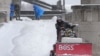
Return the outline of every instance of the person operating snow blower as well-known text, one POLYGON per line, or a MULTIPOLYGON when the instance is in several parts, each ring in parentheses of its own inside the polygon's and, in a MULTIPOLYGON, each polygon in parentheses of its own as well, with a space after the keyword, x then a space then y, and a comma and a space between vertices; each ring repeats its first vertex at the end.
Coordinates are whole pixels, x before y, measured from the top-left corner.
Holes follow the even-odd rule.
POLYGON ((72 29, 76 26, 74 25, 72 25, 67 22, 65 22, 60 18, 58 18, 57 21, 56 25, 57 33, 57 42, 61 42, 62 37, 65 37, 65 30, 67 29, 71 29, 74 30, 72 29))

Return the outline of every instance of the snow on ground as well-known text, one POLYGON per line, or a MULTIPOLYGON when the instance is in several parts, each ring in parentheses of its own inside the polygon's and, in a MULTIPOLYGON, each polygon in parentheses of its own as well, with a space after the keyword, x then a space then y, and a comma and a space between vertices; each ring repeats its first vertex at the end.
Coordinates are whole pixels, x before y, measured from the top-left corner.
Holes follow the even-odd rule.
POLYGON ((49 56, 50 50, 54 49, 53 48, 53 44, 57 43, 56 42, 56 36, 57 38, 56 33, 56 29, 55 27, 56 19, 53 19, 49 20, 38 20, 30 21, 32 20, 26 21, 28 20, 22 21, 15 21, 15 20, 11 22, 7 23, 5 23, 3 27, 0 28, 0 56, 49 56))

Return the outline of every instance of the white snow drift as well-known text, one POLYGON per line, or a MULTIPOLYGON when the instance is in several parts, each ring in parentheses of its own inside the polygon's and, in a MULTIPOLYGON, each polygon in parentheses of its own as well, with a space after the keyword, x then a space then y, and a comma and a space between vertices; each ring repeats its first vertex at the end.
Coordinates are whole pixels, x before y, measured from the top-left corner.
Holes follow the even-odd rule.
POLYGON ((56 30, 55 26, 56 20, 54 17, 54 19, 48 20, 38 20, 30 21, 32 20, 26 21, 27 20, 23 21, 14 21, 4 24, 4 26, 0 28, 0 56, 49 56, 50 50, 54 49, 53 48, 53 44, 57 43, 56 42, 56 36, 57 38, 56 34, 56 30))

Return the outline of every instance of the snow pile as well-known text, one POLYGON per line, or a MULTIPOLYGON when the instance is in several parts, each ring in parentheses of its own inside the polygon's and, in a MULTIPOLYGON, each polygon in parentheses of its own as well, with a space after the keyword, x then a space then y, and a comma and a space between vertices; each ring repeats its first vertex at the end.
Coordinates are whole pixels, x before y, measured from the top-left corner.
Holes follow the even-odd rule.
POLYGON ((23 26, 23 25, 19 23, 16 23, 12 22, 14 23, 11 22, 7 24, 3 24, 5 25, 1 27, 0 30, 0 56, 12 56, 10 54, 12 53, 10 53, 13 48, 12 41, 13 38, 19 35, 20 35, 20 31, 22 30, 23 26))
POLYGON ((23 23, 24 24, 26 25, 25 26, 21 32, 21 35, 15 38, 14 41, 15 47, 13 51, 13 53, 14 55, 12 56, 49 56, 49 53, 52 48, 52 45, 55 44, 56 40, 56 35, 55 22, 51 21, 53 20, 47 20, 49 21, 45 20, 45 21, 42 20, 38 21, 26 22, 24 23, 24 20, 23 23))
POLYGON ((13 21, 9 23, 4 25, 0 30, 0 56, 11 56, 11 49, 13 54, 12 56, 45 56, 49 56, 50 50, 54 49, 53 48, 53 44, 55 44, 56 40, 56 29, 55 27, 56 19, 53 19, 49 20, 42 20, 26 21, 13 21), (12 45, 12 41, 13 43, 15 45, 12 45))

